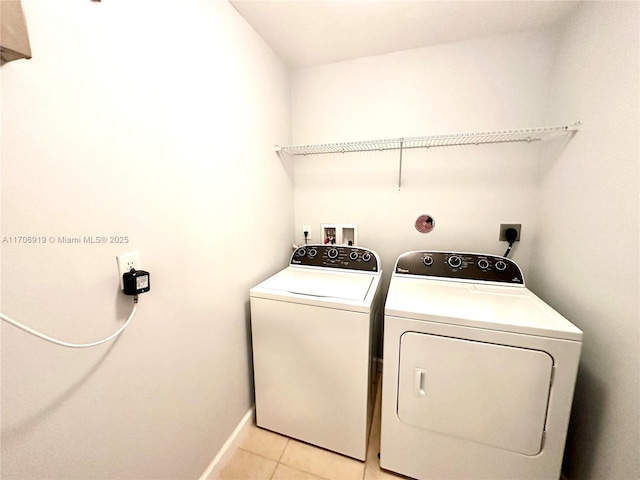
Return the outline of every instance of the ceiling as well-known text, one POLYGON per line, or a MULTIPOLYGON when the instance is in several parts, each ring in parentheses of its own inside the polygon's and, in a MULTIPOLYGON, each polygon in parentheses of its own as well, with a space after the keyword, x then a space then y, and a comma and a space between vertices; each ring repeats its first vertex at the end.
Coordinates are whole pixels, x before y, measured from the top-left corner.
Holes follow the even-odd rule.
POLYGON ((558 21, 578 5, 580 1, 548 0, 303 0, 230 0, 230 2, 264 40, 292 69, 329 63, 490 35, 537 29, 558 21))

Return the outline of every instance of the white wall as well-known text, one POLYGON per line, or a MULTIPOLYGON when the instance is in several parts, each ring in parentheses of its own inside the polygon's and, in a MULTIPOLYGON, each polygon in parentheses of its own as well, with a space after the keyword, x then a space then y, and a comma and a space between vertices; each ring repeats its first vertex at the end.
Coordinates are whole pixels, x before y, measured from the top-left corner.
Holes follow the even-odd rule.
POLYGON ((2 312, 49 334, 74 342, 92 341, 116 331, 131 310, 131 299, 119 293, 114 256, 138 248, 144 265, 151 273, 152 291, 141 296, 137 315, 129 328, 115 343, 88 350, 72 350, 49 344, 2 324, 2 478, 59 478, 198 478, 253 402, 248 325, 248 288, 285 265, 291 250, 293 218, 291 180, 271 146, 291 140, 289 75, 283 64, 227 2, 200 0, 160 2, 150 0, 93 2, 23 0, 34 58, 2 65, 2 238, 29 234, 57 240, 43 244, 2 244, 2 312), (60 244, 60 236, 127 236, 127 244, 60 244))
MULTIPOLYGON (((498 241, 499 223, 522 223, 522 239, 513 250, 513 257, 526 271, 535 227, 535 213, 540 145, 523 143, 411 150, 403 154, 402 190, 398 191, 398 169, 399 155, 398 151, 296 157, 294 161, 296 240, 302 242, 302 224, 312 224, 312 241, 320 241, 320 223, 355 223, 359 225, 359 243, 381 254, 387 278, 399 253, 416 249, 436 249, 504 253, 507 243, 498 241), (437 226, 430 234, 419 234, 414 227, 415 219, 422 213, 432 214, 437 226)), ((556 38, 553 30, 500 36, 418 49, 294 71, 292 80, 293 138, 297 144, 376 139, 541 126, 545 124, 546 105, 555 53, 556 38)))
POLYGON ((560 156, 548 159, 541 185, 538 207, 539 217, 532 255, 530 286, 584 331, 584 346, 576 390, 565 465, 565 473, 571 480, 594 479, 634 480, 640 478, 640 418, 639 265, 640 211, 639 207, 640 111, 639 73, 640 4, 636 2, 584 2, 563 27, 550 106, 552 122, 568 116, 583 119, 584 125, 560 156))

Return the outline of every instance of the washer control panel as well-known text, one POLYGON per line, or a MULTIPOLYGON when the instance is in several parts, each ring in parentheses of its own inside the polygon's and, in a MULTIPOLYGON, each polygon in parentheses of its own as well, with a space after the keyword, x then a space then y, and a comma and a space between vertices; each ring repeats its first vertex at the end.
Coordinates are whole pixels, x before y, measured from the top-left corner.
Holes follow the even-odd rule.
POLYGON ((380 262, 377 254, 371 250, 363 248, 350 246, 324 245, 306 245, 297 248, 294 252, 290 261, 290 265, 321 267, 364 271, 371 272, 380 272, 380 262))
POLYGON ((443 280, 455 280, 464 281, 524 285, 524 277, 518 265, 510 259, 499 256, 484 254, 451 252, 433 251, 415 251, 404 253, 398 258, 394 271, 397 274, 415 275, 439 278, 443 280))

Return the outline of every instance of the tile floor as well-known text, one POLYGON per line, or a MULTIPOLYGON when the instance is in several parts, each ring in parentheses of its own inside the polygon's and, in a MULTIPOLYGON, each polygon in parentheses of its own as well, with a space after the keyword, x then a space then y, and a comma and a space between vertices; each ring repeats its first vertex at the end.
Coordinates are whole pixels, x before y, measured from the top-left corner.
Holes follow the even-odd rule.
POLYGON ((219 480, 370 480, 403 479, 407 478, 380 469, 378 457, 380 441, 380 413, 381 383, 379 380, 366 460, 362 462, 262 429, 252 424, 249 432, 219 476, 219 480))

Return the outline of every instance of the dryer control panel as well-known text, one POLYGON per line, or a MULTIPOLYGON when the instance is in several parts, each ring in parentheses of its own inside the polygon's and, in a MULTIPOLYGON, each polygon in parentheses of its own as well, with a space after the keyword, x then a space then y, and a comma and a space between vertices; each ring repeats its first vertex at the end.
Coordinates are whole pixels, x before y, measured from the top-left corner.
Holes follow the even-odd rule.
POLYGON ((371 250, 359 247, 330 245, 307 245, 296 248, 290 260, 290 265, 321 267, 376 272, 380 272, 380 261, 378 255, 371 250))
POLYGON ((402 254, 397 260, 394 273, 438 278, 444 280, 451 280, 521 285, 524 286, 524 277, 518 265, 510 259, 504 257, 486 254, 451 252, 433 251, 415 251, 402 254))

